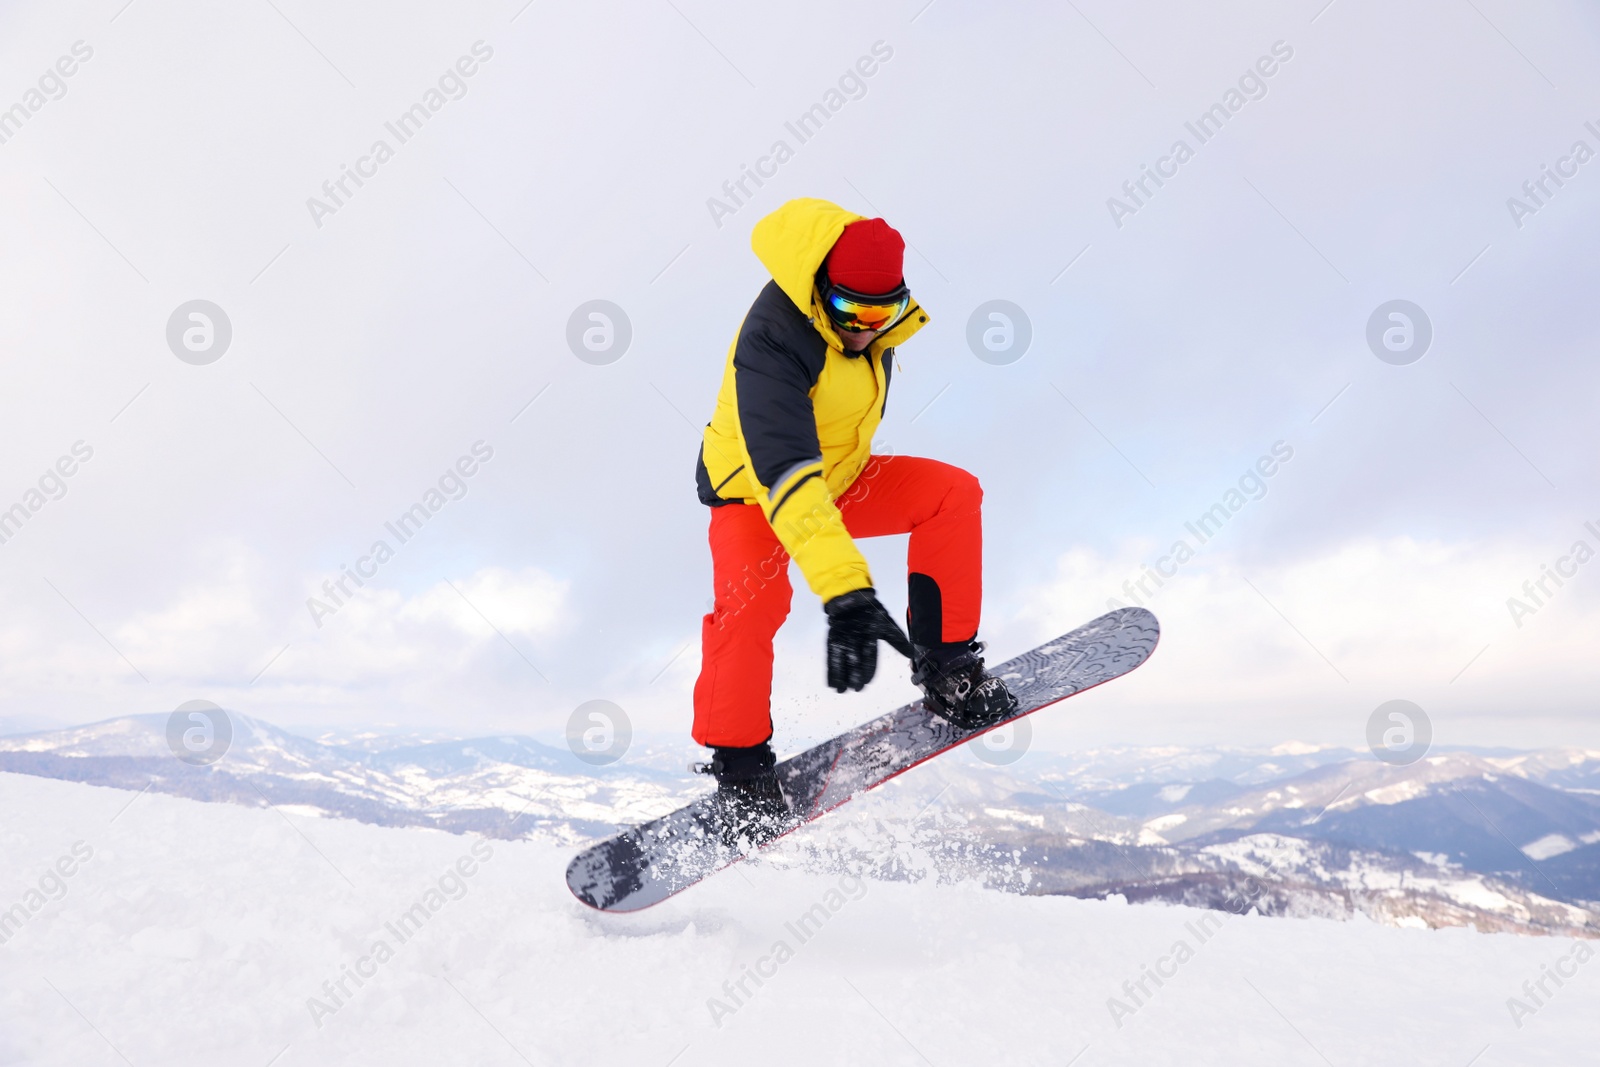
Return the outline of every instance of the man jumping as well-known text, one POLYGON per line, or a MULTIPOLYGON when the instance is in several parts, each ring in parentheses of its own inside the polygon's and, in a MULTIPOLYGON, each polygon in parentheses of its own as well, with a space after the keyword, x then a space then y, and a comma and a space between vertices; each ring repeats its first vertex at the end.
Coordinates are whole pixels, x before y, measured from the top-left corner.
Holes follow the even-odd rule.
POLYGON ((981 602, 981 488, 973 474, 928 458, 870 455, 872 439, 884 412, 896 348, 923 327, 928 316, 911 297, 902 272, 904 240, 881 219, 867 219, 820 199, 795 199, 756 223, 751 246, 772 276, 745 317, 728 354, 714 414, 704 433, 696 473, 699 499, 711 508, 709 539, 713 558, 714 606, 702 624, 702 668, 695 687, 693 738, 715 752, 703 769, 716 776, 718 805, 727 825, 742 827, 761 840, 786 826, 788 809, 773 765, 771 708, 774 636, 791 608, 788 562, 792 558, 827 612, 827 683, 838 692, 862 689, 874 676, 880 639, 908 657, 929 709, 963 728, 993 724, 1017 708, 1003 682, 985 671, 977 636, 981 602), (907 636, 880 602, 854 538, 909 533, 907 636))

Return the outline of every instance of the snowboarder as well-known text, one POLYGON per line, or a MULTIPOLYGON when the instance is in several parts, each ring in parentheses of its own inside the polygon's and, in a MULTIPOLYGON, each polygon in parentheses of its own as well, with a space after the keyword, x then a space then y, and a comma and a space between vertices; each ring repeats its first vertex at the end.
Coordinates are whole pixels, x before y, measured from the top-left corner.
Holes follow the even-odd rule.
POLYGON ((904 241, 883 219, 862 217, 821 199, 795 199, 756 223, 751 246, 772 276, 747 313, 730 348, 713 417, 705 430, 695 473, 700 501, 709 506, 715 601, 702 626, 702 667, 694 691, 693 739, 714 750, 712 760, 696 768, 714 774, 722 820, 758 842, 784 829, 788 810, 775 772, 770 708, 774 637, 790 608, 789 559, 794 560, 828 617, 827 682, 835 691, 860 690, 874 677, 880 639, 909 658, 929 710, 964 728, 993 724, 1018 707, 1002 680, 986 673, 977 636, 981 598, 981 487, 973 474, 930 458, 870 455, 872 439, 884 412, 896 348, 923 327, 928 316, 909 293, 902 272, 904 241), (854 538, 909 533, 907 635, 879 601, 854 538))

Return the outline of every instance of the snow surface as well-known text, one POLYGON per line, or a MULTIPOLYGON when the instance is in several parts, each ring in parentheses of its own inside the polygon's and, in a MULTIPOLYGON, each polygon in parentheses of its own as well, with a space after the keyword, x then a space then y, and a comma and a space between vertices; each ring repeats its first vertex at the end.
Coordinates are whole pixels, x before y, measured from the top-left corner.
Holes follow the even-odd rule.
POLYGON ((1522 851, 1532 860, 1543 860, 1564 854, 1577 848, 1578 844, 1562 833, 1550 833, 1522 847, 1522 851))
POLYGON ((1295 1064, 1424 1063, 1493 1065, 1590 1062, 1600 1009, 1600 963, 1585 963, 1517 1026, 1505 1001, 1576 944, 1558 939, 1386 927, 1363 921, 1292 920, 1106 901, 1010 895, 967 885, 865 881, 838 872, 785 869, 781 857, 743 865, 641 915, 620 919, 591 912, 570 897, 561 876, 570 850, 549 842, 492 842, 425 829, 398 829, 0 773, 0 909, 43 901, 0 948, 0 1064, 114 1065, 537 1064, 873 1064, 1295 1064), (358 963, 372 974, 337 1002, 321 988, 358 963), (1149 965, 1171 974, 1137 1002, 1122 988, 1149 965), (772 975, 737 999, 723 987, 757 966, 772 975), (388 929, 421 902, 404 943, 388 929), (1117 1021, 1107 1006, 1114 996, 1135 1010, 1117 1021), (368 955, 379 939, 394 951, 380 964, 368 955), (313 1019, 310 997, 337 1009, 313 1019), (712 998, 732 1010, 714 1022, 712 998), (792 927, 813 915, 804 940, 792 927))

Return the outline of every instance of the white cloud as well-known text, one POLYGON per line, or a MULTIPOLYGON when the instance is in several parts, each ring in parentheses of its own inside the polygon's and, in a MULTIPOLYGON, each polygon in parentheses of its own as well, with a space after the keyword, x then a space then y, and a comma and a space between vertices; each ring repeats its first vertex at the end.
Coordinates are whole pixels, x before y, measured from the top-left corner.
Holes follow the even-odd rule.
MULTIPOLYGON (((75 618, 34 626, 17 619, 0 631, 0 682, 16 701, 39 713, 67 698, 73 708, 69 722, 170 707, 197 696, 285 722, 335 720, 366 715, 436 724, 452 720, 462 708, 508 704, 506 690, 531 681, 543 685, 528 663, 550 665, 539 645, 558 632, 568 613, 569 584, 536 567, 488 567, 435 583, 411 595, 370 582, 316 629, 304 608, 304 596, 317 588, 319 575, 304 573, 288 583, 272 573, 263 557, 236 542, 211 545, 188 582, 160 604, 100 627, 106 642, 75 618)), ((41 600, 36 620, 62 616, 64 605, 41 600)))
POLYGON ((492 633, 489 623, 502 632, 537 637, 547 635, 554 630, 565 602, 568 585, 533 567, 513 571, 498 567, 487 567, 452 585, 442 582, 400 605, 397 615, 403 621, 421 624, 443 619, 465 634, 481 637, 492 633))
MULTIPOLYGON (((1314 556, 1251 564, 1228 552, 1199 556, 1145 601, 1163 623, 1162 643, 1148 665, 1097 697, 1123 713, 1136 731, 1204 730, 1268 741, 1290 735, 1360 744, 1366 715, 1384 699, 1417 699, 1433 715, 1437 741, 1486 743, 1488 738, 1470 735, 1469 717, 1492 713, 1517 719, 1532 705, 1578 711, 1581 694, 1600 691, 1600 672, 1590 651, 1600 625, 1600 574, 1592 590, 1575 580, 1537 616, 1516 628, 1504 603, 1537 568, 1537 557, 1514 545, 1396 539, 1359 539, 1314 556)), ((1011 623, 994 627, 1005 649, 1032 645, 1096 615, 1139 568, 1143 545, 1110 558, 1080 548, 1060 555, 1053 578, 1023 595, 1011 623)), ((1502 736, 1502 743, 1537 743, 1537 735, 1502 736)))

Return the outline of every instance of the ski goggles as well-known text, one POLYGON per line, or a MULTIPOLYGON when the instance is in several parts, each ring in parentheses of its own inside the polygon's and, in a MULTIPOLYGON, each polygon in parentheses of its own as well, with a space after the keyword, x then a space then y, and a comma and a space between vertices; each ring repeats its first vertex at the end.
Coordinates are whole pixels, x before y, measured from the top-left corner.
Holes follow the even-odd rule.
POLYGON ((881 331, 904 315, 910 304, 909 288, 903 284, 890 293, 873 295, 858 293, 833 283, 823 297, 824 307, 834 326, 846 332, 881 331))

